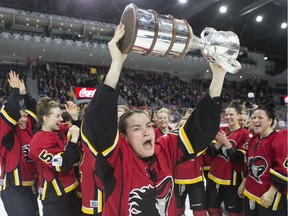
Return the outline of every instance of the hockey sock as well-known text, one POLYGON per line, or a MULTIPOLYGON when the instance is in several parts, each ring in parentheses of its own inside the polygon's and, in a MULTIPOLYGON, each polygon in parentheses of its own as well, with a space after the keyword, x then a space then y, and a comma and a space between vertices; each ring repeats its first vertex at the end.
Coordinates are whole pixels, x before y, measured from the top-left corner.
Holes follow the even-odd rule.
POLYGON ((185 206, 184 208, 177 208, 177 216, 179 216, 184 215, 185 210, 185 206))
POLYGON ((193 215, 196 216, 207 216, 207 211, 205 210, 193 210, 193 215))
POLYGON ((222 216, 222 212, 223 212, 221 208, 208 208, 208 210, 209 216, 222 216))

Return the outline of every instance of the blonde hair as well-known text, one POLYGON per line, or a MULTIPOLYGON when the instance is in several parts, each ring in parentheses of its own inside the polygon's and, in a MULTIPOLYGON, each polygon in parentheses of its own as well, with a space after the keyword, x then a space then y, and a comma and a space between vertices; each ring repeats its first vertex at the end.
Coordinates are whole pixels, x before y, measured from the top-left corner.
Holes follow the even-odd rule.
POLYGON ((40 100, 38 101, 36 109, 37 113, 38 120, 40 124, 43 124, 43 118, 44 116, 48 116, 50 113, 51 109, 59 107, 59 105, 54 101, 49 98, 50 97, 45 96, 45 97, 40 98, 40 100))
POLYGON ((156 116, 157 116, 161 113, 166 113, 169 117, 170 113, 169 109, 165 108, 161 108, 161 109, 157 111, 156 116))
POLYGON ((117 105, 117 110, 121 110, 122 108, 123 112, 127 113, 126 112, 130 111, 129 107, 125 105, 117 105))

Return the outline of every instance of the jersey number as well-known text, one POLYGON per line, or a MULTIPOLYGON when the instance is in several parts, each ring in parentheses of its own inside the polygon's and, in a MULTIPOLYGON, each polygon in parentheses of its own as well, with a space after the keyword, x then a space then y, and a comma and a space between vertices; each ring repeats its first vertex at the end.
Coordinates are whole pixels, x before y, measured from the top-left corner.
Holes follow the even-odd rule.
POLYGON ((49 153, 45 150, 44 150, 40 153, 39 158, 45 162, 46 163, 51 163, 53 156, 53 155, 49 153))

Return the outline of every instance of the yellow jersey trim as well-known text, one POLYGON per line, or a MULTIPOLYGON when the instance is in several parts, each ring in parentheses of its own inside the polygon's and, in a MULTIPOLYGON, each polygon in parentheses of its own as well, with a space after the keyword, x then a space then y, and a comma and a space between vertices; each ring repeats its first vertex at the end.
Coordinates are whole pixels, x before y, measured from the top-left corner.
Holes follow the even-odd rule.
POLYGON ((10 117, 4 108, 6 107, 4 106, 1 110, 1 111, 6 119, 11 123, 14 125, 16 125, 18 121, 15 120, 11 117, 10 117))
POLYGON ((223 185, 231 185, 231 180, 226 180, 220 179, 214 176, 210 173, 208 173, 208 177, 213 181, 218 184, 223 185))
POLYGON ((38 119, 37 115, 30 110, 25 110, 28 114, 32 116, 37 122, 38 120, 38 119))
POLYGON ((288 177, 281 174, 275 171, 274 169, 270 168, 269 172, 273 175, 287 182, 288 182, 288 177))
POLYGON ((198 177, 193 179, 176 179, 174 180, 176 184, 193 184, 203 181, 203 177, 201 176, 198 177))
POLYGON ((71 191, 76 188, 79 184, 79 181, 78 183, 77 178, 74 183, 71 185, 65 188, 64 189, 65 193, 67 193, 71 191))
POLYGON ((116 146, 118 142, 119 136, 119 132, 118 129, 112 146, 108 148, 102 152, 103 156, 107 156, 116 146))
POLYGON ((87 143, 88 148, 92 151, 92 152, 96 157, 98 154, 98 152, 96 150, 91 144, 87 138, 84 134, 82 128, 82 124, 81 126, 81 136, 84 142, 87 143))
POLYGON ((191 143, 190 142, 184 130, 184 127, 180 127, 179 132, 180 139, 181 139, 185 147, 189 154, 193 154, 194 152, 194 150, 191 143))

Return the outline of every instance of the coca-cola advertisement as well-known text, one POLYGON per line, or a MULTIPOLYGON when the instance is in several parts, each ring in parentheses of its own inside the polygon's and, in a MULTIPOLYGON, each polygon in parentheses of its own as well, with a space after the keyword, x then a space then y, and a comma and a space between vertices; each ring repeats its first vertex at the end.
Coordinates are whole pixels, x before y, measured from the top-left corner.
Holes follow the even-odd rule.
POLYGON ((75 95, 77 99, 79 99, 92 98, 96 90, 96 88, 86 87, 75 87, 75 95))

